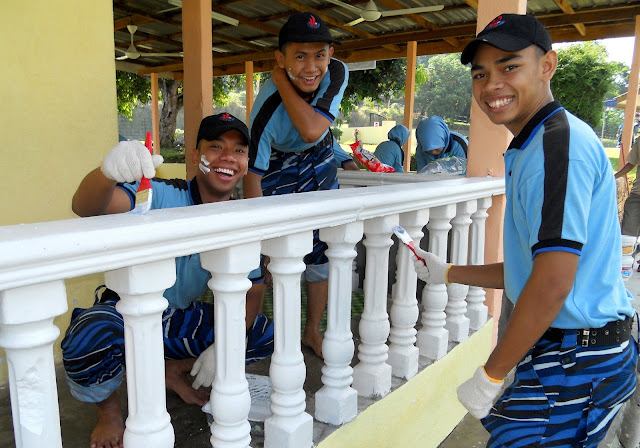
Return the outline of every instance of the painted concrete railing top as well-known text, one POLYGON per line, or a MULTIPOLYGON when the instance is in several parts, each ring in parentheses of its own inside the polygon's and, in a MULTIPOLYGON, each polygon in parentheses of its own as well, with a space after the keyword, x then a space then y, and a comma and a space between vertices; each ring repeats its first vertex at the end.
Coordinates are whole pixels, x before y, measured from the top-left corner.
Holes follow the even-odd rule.
POLYGON ((16 447, 62 446, 52 347, 60 333, 52 319, 66 311, 68 304, 64 279, 104 271, 106 285, 121 297, 116 307, 124 319, 129 409, 123 443, 126 447, 151 445, 162 448, 174 447, 174 434, 166 408, 163 371, 161 316, 168 303, 161 294, 175 282, 175 258, 199 252, 202 266, 210 272, 216 319, 216 372, 211 394, 212 411, 211 440, 212 447, 248 447, 250 442, 249 412, 251 401, 244 373, 244 300, 250 283, 246 276, 257 265, 260 252, 270 257, 274 295, 275 346, 270 365, 272 416, 265 421, 265 448, 306 448, 312 446, 312 417, 305 412, 305 368, 300 346, 300 276, 305 268, 302 257, 311 250, 312 230, 320 228, 320 238, 328 244, 329 274, 328 320, 323 345, 325 365, 322 370, 323 388, 316 393, 315 419, 334 425, 346 423, 357 415, 357 396, 383 396, 389 392, 392 375, 409 379, 418 371, 418 354, 437 361, 446 354, 448 340, 461 341, 487 321, 483 290, 459 285, 425 285, 420 332, 414 329, 418 315, 415 273, 405 248, 399 248, 396 283, 391 309, 387 314, 387 276, 390 247, 392 226, 399 223, 418 241, 425 223, 429 231, 429 249, 440 256, 447 257, 447 234, 452 230, 451 259, 457 263, 482 264, 484 247, 484 222, 492 196, 504 193, 504 179, 488 178, 424 179, 415 175, 357 173, 350 186, 406 182, 411 183, 309 193, 153 211, 143 216, 117 215, 0 227, 0 345, 7 355, 16 447), (354 345, 350 327, 351 272, 355 245, 364 234, 366 251, 365 302, 360 324, 359 364, 351 368, 354 345))
POLYGON ((369 177, 356 172, 360 185, 381 185, 387 180, 395 185, 309 193, 212 204, 176 209, 153 210, 141 217, 125 214, 0 227, 0 290, 4 290, 49 281, 116 269, 144 262, 149 262, 222 248, 244 243, 274 238, 293 233, 345 224, 350 222, 423 209, 501 194, 504 190, 504 178, 451 178, 444 180, 428 180, 416 182, 416 174, 379 175, 371 172, 369 177), (396 184, 401 180, 390 176, 413 177, 413 182, 403 179, 408 185, 396 184))

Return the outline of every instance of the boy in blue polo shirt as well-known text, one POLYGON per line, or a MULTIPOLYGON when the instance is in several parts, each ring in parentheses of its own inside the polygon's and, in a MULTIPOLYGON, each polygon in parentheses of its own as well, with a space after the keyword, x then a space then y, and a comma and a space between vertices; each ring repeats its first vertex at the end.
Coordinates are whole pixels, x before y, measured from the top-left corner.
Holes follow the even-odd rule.
MULTIPOLYGON (((329 128, 338 113, 341 100, 348 81, 348 71, 345 64, 332 57, 334 50, 330 43, 340 43, 333 39, 326 25, 318 15, 310 12, 303 12, 291 16, 279 32, 279 48, 275 53, 277 64, 271 72, 271 77, 261 89, 255 101, 250 120, 251 138, 249 161, 249 172, 243 182, 244 198, 334 189, 338 188, 337 167, 333 157, 332 138, 329 128)), ((314 233, 313 251, 303 258, 307 266, 305 274, 308 296, 308 310, 306 323, 302 338, 302 344, 312 348, 317 355, 322 357, 322 338, 319 332, 320 321, 326 305, 328 293, 328 260, 324 253, 327 245, 319 239, 317 229, 314 233)))
MULTIPOLYGON (((205 117, 200 125, 191 163, 200 168, 192 180, 153 178, 156 169, 163 161, 160 155, 151 155, 146 147, 137 141, 121 141, 106 156, 101 166, 85 176, 73 197, 72 210, 81 217, 128 212, 133 209, 137 187, 143 175, 151 180, 153 191, 151 209, 182 207, 229 200, 236 185, 247 172, 249 134, 245 124, 228 113, 205 117)), ((124 424, 117 391, 124 377, 124 322, 114 305, 120 300, 116 293, 107 289, 99 297, 97 288, 95 305, 87 309, 76 308, 62 343, 63 357, 67 383, 73 396, 83 402, 96 403, 98 411, 97 423, 91 435, 90 447, 95 448, 122 448, 124 424)), ((211 304, 198 301, 212 275, 201 267, 199 254, 176 258, 176 283, 163 294, 169 304, 162 317, 166 387, 174 391, 187 403, 203 406, 210 395, 200 386, 211 386, 214 374, 214 347, 213 308, 211 304), (188 380, 187 373, 196 377, 192 384, 188 380)), ((263 277, 259 268, 250 274, 253 285, 247 293, 246 324, 247 328, 246 363, 256 362, 273 352, 273 323, 258 312, 264 291, 263 277)))
POLYGON ((414 259, 419 277, 431 283, 457 283, 503 289, 515 306, 504 333, 485 365, 478 368, 472 378, 458 387, 458 399, 490 432, 488 447, 597 447, 619 409, 635 390, 638 348, 630 332, 635 312, 620 275, 621 257, 620 229, 617 218, 615 185, 608 159, 599 140, 590 127, 563 108, 552 96, 550 82, 557 66, 557 58, 549 34, 542 24, 532 16, 502 14, 494 19, 462 52, 462 64, 471 63, 473 97, 494 124, 503 124, 515 136, 505 154, 506 180, 506 204, 504 222, 504 263, 480 266, 452 266, 429 252, 418 252, 426 261, 426 266, 414 259), (494 401, 502 390, 504 378, 515 366, 515 379, 494 406, 494 401))

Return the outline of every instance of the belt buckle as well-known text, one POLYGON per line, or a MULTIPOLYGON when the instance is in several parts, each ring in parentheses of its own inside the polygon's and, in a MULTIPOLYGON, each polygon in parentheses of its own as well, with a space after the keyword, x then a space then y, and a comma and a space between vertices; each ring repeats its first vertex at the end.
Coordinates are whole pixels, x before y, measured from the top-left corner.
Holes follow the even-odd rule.
POLYGON ((584 347, 588 347, 589 345, 589 340, 590 330, 588 329, 583 329, 582 331, 581 346, 584 347))

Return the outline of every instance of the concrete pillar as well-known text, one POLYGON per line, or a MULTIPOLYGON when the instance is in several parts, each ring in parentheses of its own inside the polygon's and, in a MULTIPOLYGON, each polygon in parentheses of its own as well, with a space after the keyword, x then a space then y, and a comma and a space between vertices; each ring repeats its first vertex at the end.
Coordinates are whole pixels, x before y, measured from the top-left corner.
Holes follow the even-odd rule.
POLYGON ((635 119, 635 113, 637 105, 637 94, 639 85, 640 63, 640 16, 636 16, 635 35, 635 40, 633 57, 628 86, 622 139, 621 140, 621 156, 618 162, 618 169, 622 168, 625 163, 627 155, 631 149, 632 137, 635 119))
MULTIPOLYGON (((417 41, 411 41, 407 43, 407 61, 406 72, 405 95, 404 120, 404 126, 411 131, 412 127, 414 103, 415 91, 415 80, 417 49, 417 41)), ((405 154, 403 166, 404 171, 408 172, 410 168, 411 152, 411 133, 403 148, 404 154, 405 154)))
MULTIPOLYGON (((471 122, 469 138, 467 177, 483 177, 488 175, 500 177, 504 177, 504 164, 502 155, 513 137, 509 131, 503 126, 494 125, 473 100, 471 110, 471 122)), ((501 195, 493 198, 492 206, 488 211, 489 216, 486 222, 486 230, 485 263, 495 263, 503 260, 502 240, 505 196, 501 195)), ((494 18, 501 13, 509 13, 526 14, 526 0, 479 0, 478 6, 476 35, 494 18)), ((500 312, 501 292, 491 289, 486 289, 486 303, 494 319, 494 335, 493 340, 495 345, 497 335, 497 325, 500 312)))

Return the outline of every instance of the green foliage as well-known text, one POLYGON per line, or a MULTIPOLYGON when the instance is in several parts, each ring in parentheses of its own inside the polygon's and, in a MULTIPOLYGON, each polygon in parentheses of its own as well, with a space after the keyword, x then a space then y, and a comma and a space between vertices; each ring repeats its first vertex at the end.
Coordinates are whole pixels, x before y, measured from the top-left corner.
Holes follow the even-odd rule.
POLYGON ((453 53, 434 56, 426 59, 426 66, 420 65, 426 74, 426 81, 416 89, 414 108, 417 113, 424 117, 434 115, 438 115, 447 121, 457 120, 461 117, 469 117, 472 95, 471 78, 469 72, 469 68, 460 64, 460 53, 453 53))
MULTIPOLYGON (((341 104, 341 110, 345 117, 349 118, 351 112, 361 105, 362 101, 368 100, 373 104, 397 98, 403 98, 406 75, 406 58, 377 61, 376 69, 349 72, 349 82, 344 94, 341 104)), ((417 83, 420 79, 416 76, 417 83)))
POLYGON ((151 86, 148 78, 136 74, 120 71, 116 71, 117 105, 118 113, 126 117, 130 120, 132 119, 132 112, 137 103, 144 105, 151 100, 151 86))
POLYGON ((607 93, 613 89, 614 79, 620 68, 620 64, 608 62, 606 61, 607 53, 604 46, 596 42, 582 42, 558 50, 558 67, 554 76, 550 82, 555 99, 559 100, 565 108, 586 122, 596 130, 601 126, 603 102, 607 93))

